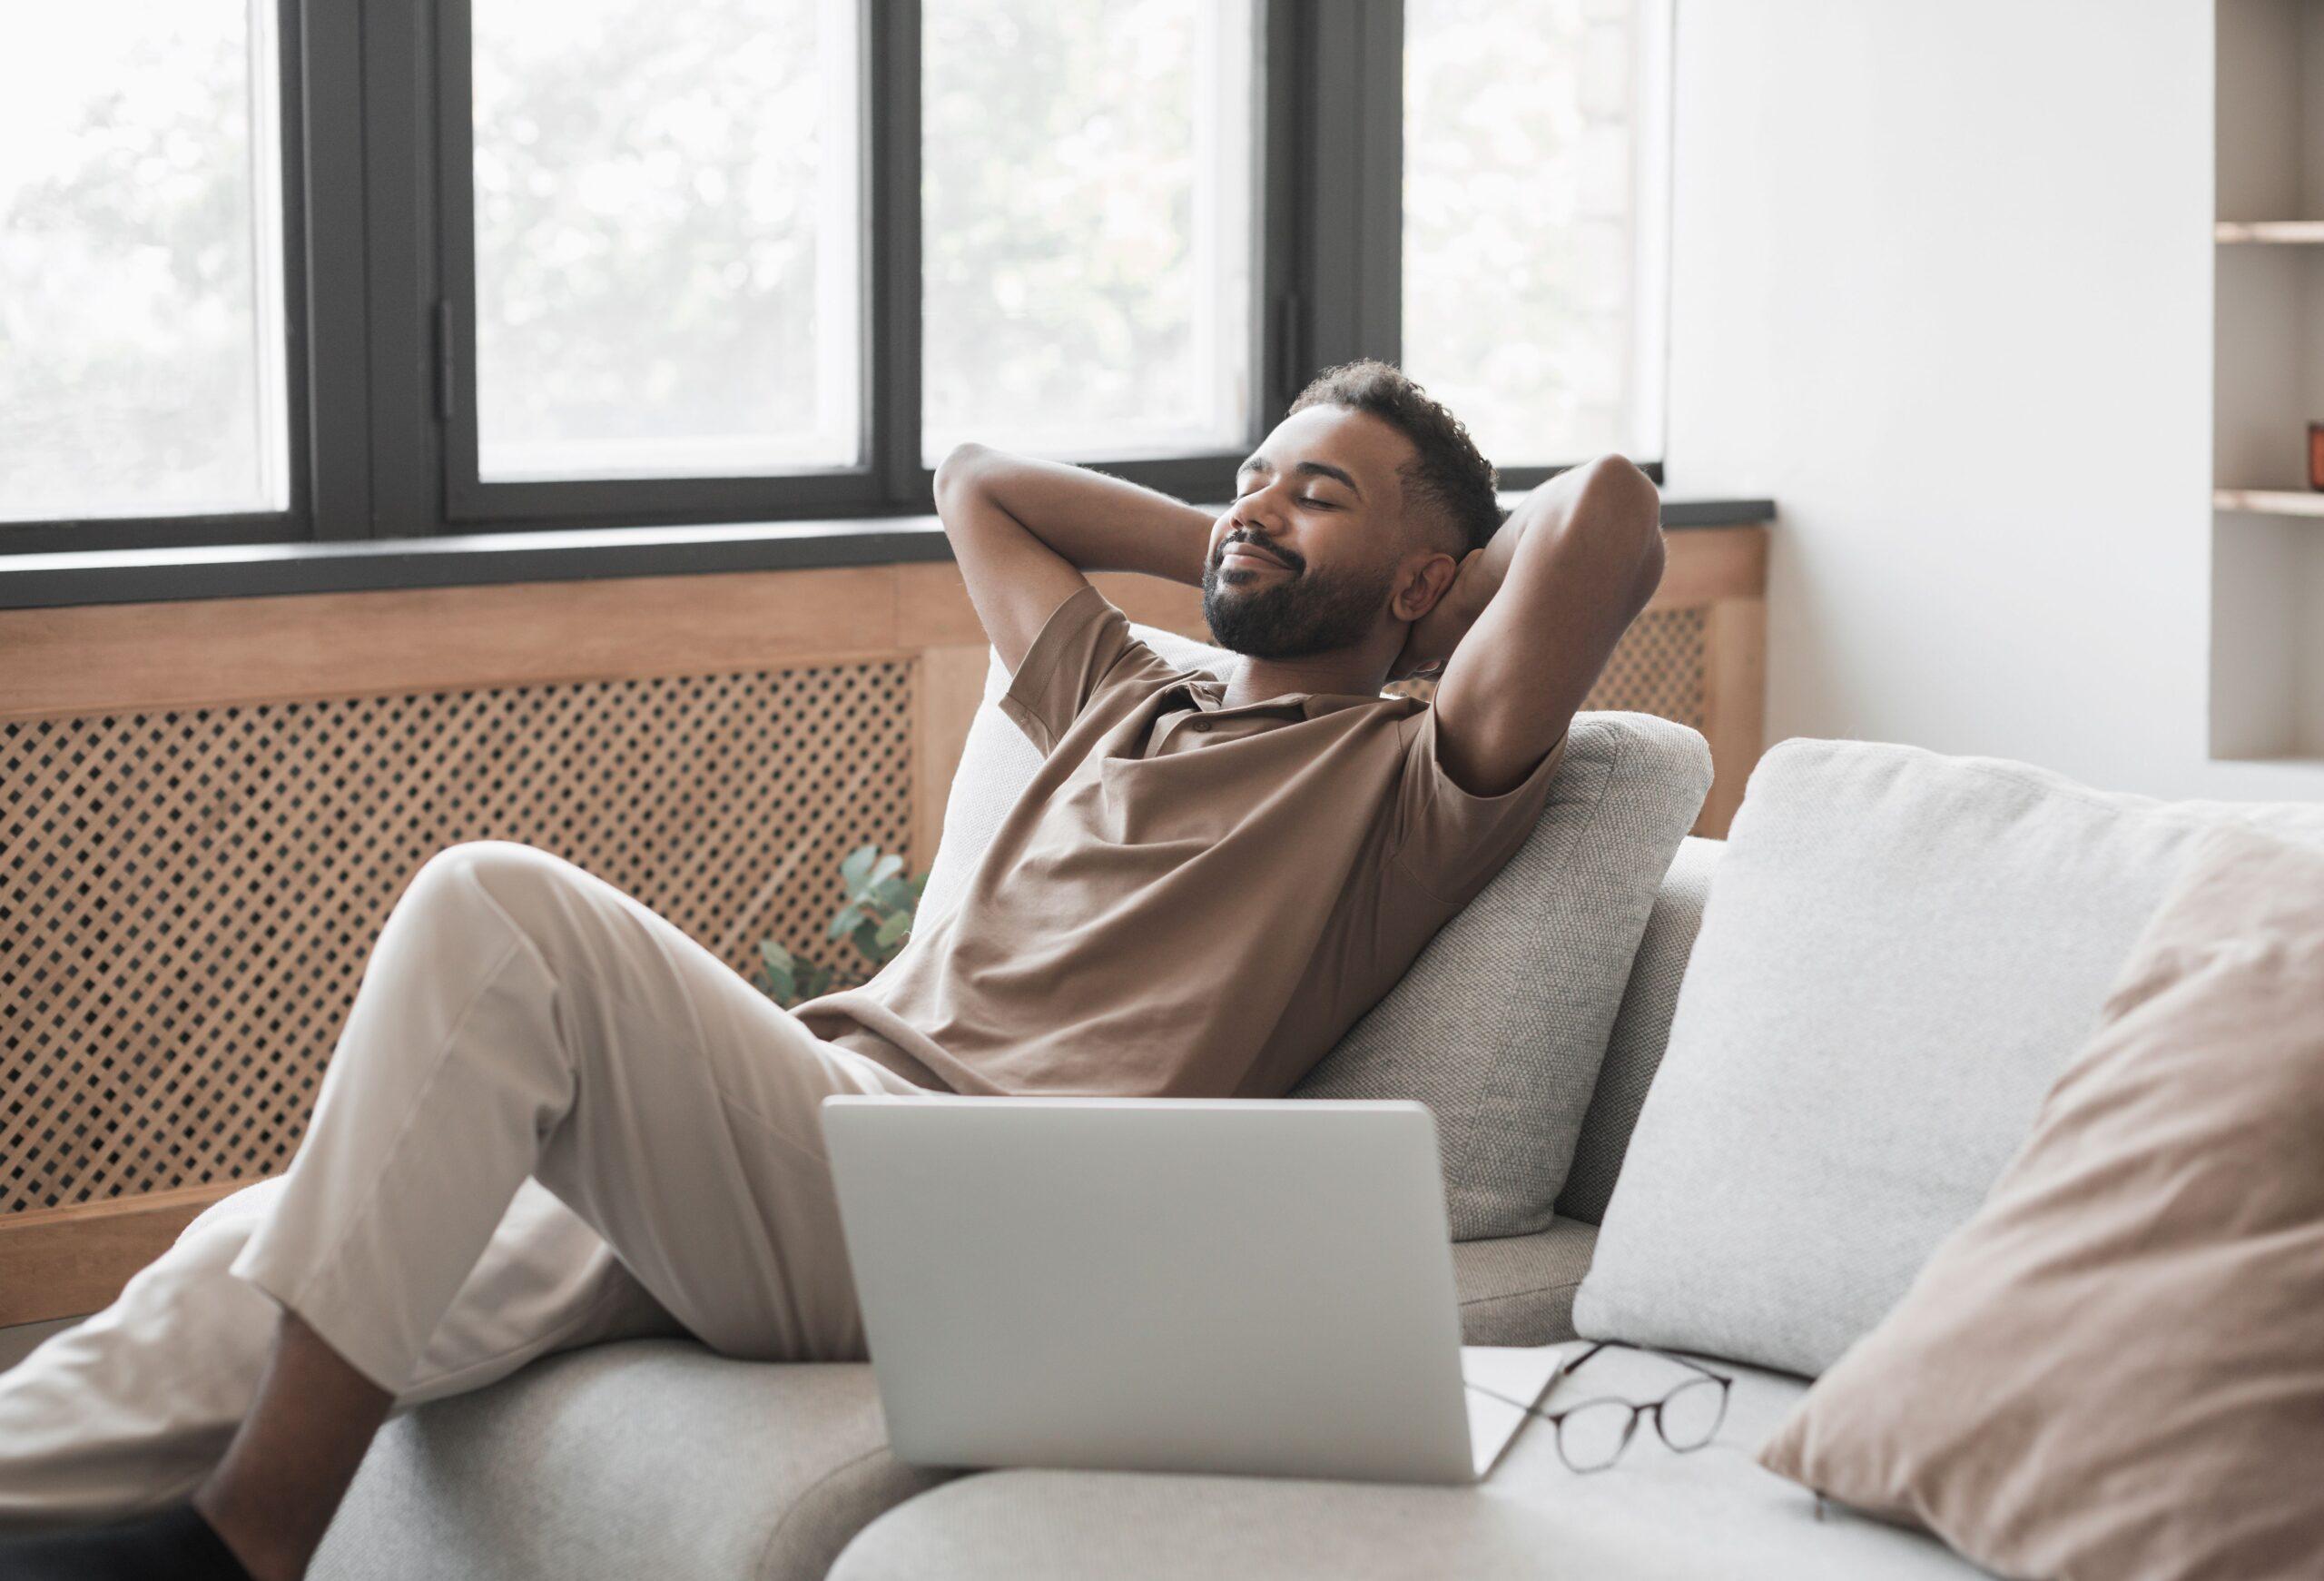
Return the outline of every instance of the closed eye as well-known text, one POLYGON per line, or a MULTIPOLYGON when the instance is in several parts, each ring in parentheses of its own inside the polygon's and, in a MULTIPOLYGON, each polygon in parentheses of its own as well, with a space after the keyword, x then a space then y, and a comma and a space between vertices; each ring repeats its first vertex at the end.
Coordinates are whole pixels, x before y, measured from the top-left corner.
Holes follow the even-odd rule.
MULTIPOLYGON (((1296 496, 1294 503, 1330 509, 1343 509, 1338 503, 1318 497, 1296 496)), ((1255 480, 1243 486, 1237 497, 1246 496, 1260 485, 1255 480)))

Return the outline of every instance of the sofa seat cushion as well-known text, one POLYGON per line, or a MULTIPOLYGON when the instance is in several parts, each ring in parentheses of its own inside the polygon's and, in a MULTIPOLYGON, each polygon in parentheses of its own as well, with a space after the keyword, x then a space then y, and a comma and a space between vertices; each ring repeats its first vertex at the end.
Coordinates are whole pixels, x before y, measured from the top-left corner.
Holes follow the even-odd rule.
MULTIPOLYGON (((1561 1462, 1547 1422, 1528 1422, 1485 1484, 1471 1488, 1275 1478, 1035 1470, 988 1471, 949 1483, 891 1510, 868 1526, 841 1554, 830 1581, 1082 1581, 1090 1576, 1133 1581, 1432 1581, 1447 1576, 1492 1576, 1497 1581, 1949 1581, 1987 1575, 1926 1536, 1828 1507, 1820 1520, 1811 1495, 1753 1464, 1751 1456, 1805 1389, 1798 1378, 1749 1369, 1738 1373, 1729 1412, 1714 1443, 1689 1456, 1669 1453, 1648 1427, 1610 1470, 1578 1477, 1561 1462)), ((1680 1370, 1659 1358, 1610 1351, 1553 1393, 1553 1403, 1604 1391, 1639 1399, 1658 1396, 1680 1370)))
POLYGON ((563 1581, 662 1576, 759 1581, 819 1581, 845 1542, 879 1513, 953 1474, 907 1467, 891 1457, 872 1369, 866 1364, 761 1364, 724 1359, 691 1340, 652 1339, 591 1347, 548 1358, 487 1388, 428 1404, 391 1419, 369 1455, 310 1571, 315 1581, 563 1581))
POLYGON ((1572 1309, 1575 1293, 1589 1267, 1597 1233, 1595 1226, 1560 1218, 1546 1230, 1532 1234, 1456 1242, 1453 1246, 1454 1274, 1461 1302, 1463 1343, 1490 1346, 1536 1346, 1573 1338, 1572 1309))
MULTIPOLYGON (((369 1456, 316 1561, 314 1581, 425 1581, 431 1576, 499 1581, 668 1574, 767 1581, 820 1578, 846 1540, 881 1511, 954 1474, 904 1467, 890 1454, 874 1378, 869 1365, 752 1363, 723 1358, 686 1339, 644 1339, 592 1347, 548 1358, 489 1388, 426 1405, 390 1420, 369 1456)), ((1541 1233, 1455 1245, 1454 1264, 1466 1343, 1527 1346, 1570 1338, 1572 1295, 1588 1266, 1595 1227, 1561 1220, 1541 1233)))

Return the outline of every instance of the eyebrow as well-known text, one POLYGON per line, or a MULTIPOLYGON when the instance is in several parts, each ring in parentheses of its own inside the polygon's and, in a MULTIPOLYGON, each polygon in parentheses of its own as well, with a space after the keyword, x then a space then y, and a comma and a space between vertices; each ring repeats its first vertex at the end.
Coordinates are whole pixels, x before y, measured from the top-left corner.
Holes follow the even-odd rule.
MULTIPOLYGON (((1334 465, 1311 459, 1303 459, 1293 466, 1294 472, 1321 475, 1337 480, 1351 489, 1361 501, 1364 498, 1361 489, 1348 472, 1334 465)), ((1238 478, 1246 472, 1270 473, 1274 470, 1273 465, 1262 454, 1253 454, 1236 469, 1238 478)))

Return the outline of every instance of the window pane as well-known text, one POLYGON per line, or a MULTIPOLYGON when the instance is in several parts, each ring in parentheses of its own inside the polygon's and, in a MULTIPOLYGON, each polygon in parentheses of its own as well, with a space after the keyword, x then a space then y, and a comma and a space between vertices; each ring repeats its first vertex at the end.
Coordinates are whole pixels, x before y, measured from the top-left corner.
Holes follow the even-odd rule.
POLYGON ((1571 461, 1610 450, 1651 459, 1660 455, 1668 0, 1406 0, 1405 132, 1403 367, 1463 418, 1484 452, 1502 467, 1571 461))
POLYGON ((1103 5, 1038 0, 923 0, 924 459, 931 464, 965 438, 1062 459, 1165 455, 1236 448, 1246 440, 1251 396, 1255 28, 1251 0, 1118 0, 1103 5))
POLYGON ((857 5, 849 0, 475 0, 472 15, 478 462, 483 479, 753 475, 854 465, 861 461, 857 5))
POLYGON ((45 519, 282 510, 288 504, 276 51, 270 0, 109 0, 103 5, 11 6, 0 78, 0 519, 45 519))

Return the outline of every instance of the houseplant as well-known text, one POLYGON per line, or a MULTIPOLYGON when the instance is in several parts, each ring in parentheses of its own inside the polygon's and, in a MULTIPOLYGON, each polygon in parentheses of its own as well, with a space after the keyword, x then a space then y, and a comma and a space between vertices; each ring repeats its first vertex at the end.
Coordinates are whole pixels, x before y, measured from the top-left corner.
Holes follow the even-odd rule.
MULTIPOLYGON (((852 850, 840 865, 846 897, 826 928, 826 939, 835 942, 845 936, 875 973, 901 949, 908 940, 920 896, 930 875, 925 872, 909 878, 902 876, 904 858, 868 844, 852 850)), ((837 973, 837 966, 799 957, 772 938, 761 941, 762 970, 752 977, 753 983, 787 1010, 829 991, 837 973)))

